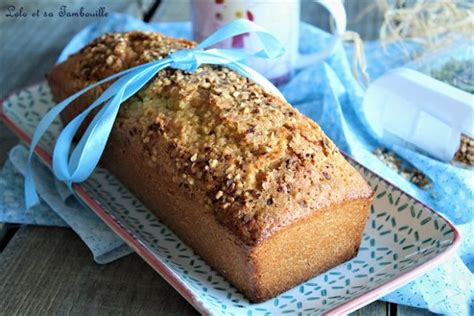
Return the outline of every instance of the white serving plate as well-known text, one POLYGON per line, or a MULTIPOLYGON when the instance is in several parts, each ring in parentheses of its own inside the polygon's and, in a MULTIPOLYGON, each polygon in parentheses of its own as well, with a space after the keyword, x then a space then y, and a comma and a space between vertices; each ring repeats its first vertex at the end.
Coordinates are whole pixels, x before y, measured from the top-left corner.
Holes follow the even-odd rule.
MULTIPOLYGON (((432 268, 454 252, 460 241, 459 234, 453 225, 443 217, 356 162, 351 161, 369 183, 376 193, 364 233, 361 247, 357 257, 303 283, 271 300, 257 304, 251 303, 163 224, 111 174, 103 168, 98 168, 88 180, 73 187, 77 196, 201 313, 213 315, 266 315, 289 314, 303 315, 348 313, 362 307, 405 284, 432 268)), ((54 104, 47 84, 43 82, 12 94, 3 101, 1 116, 6 123, 27 145, 40 118, 54 104)), ((35 152, 46 164, 50 165, 53 142, 61 127, 59 120, 54 123, 35 152)))

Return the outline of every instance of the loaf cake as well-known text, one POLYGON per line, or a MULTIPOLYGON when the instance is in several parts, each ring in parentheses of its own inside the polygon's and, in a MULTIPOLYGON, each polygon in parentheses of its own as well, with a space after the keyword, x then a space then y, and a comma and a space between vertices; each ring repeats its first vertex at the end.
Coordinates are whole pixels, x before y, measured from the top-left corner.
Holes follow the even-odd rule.
MULTIPOLYGON (((355 256, 359 247, 373 193, 369 186, 316 124, 283 100, 265 91, 254 82, 224 67, 205 65, 192 74, 170 68, 163 70, 134 96, 122 105, 101 162, 153 212, 185 242, 253 302, 264 301, 300 283, 355 256)), ((160 34, 148 32, 131 32, 103 35, 53 69, 47 76, 54 100, 58 102, 87 86, 121 70, 164 57, 171 52, 196 46, 194 42, 166 37, 160 34)), ((65 124, 86 107, 105 89, 106 85, 95 89, 74 102, 61 116, 65 124)))

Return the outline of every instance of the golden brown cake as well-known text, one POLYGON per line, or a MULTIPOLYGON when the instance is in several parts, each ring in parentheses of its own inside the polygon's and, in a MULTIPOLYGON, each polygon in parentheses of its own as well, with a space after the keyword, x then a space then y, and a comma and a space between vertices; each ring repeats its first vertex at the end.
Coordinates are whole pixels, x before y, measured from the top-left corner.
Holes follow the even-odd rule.
MULTIPOLYGON (((215 66, 203 66, 194 73, 169 69, 161 71, 150 83, 121 107, 101 163, 107 168, 184 241, 250 299, 255 302, 266 300, 311 277, 354 257, 357 253, 373 194, 368 185, 315 123, 284 101, 262 90, 258 85, 230 70, 215 66)), ((169 38, 155 33, 132 32, 104 35, 52 70, 47 79, 57 102, 92 83, 124 69, 165 56, 171 51, 194 46, 193 42, 169 38)), ((66 122, 83 110, 105 87, 101 87, 81 98, 65 111, 62 118, 66 122)))

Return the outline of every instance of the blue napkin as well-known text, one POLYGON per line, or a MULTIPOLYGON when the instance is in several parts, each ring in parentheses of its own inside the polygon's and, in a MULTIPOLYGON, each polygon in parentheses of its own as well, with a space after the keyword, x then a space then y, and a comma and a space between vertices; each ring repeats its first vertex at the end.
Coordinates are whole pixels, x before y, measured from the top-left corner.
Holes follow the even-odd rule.
MULTIPOLYGON (((458 315, 474 315, 474 278, 472 273, 474 266, 473 232, 474 216, 474 184, 472 171, 437 161, 412 150, 395 146, 391 144, 381 144, 370 130, 361 109, 364 90, 355 79, 351 72, 349 61, 352 48, 339 45, 336 50, 335 54, 324 63, 316 64, 298 72, 289 83, 280 88, 289 102, 321 125, 324 130, 340 148, 373 171, 381 175, 405 191, 446 216, 457 225, 461 232, 463 242, 458 254, 449 261, 382 299, 388 301, 427 309, 436 313, 458 315), (377 147, 389 148, 428 176, 434 182, 431 190, 422 190, 383 164, 372 152, 377 147)), ((137 30, 152 30, 176 37, 191 38, 191 27, 189 23, 169 23, 147 24, 128 16, 116 14, 88 27, 76 35, 62 52, 59 61, 63 60, 96 37, 106 32, 137 30)), ((374 79, 390 69, 406 64, 409 60, 406 49, 394 44, 383 49, 378 42, 366 43, 366 53, 369 74, 374 79)), ((301 24, 300 40, 302 52, 316 51, 331 35, 306 24, 301 24)), ((420 51, 420 47, 413 44, 408 52, 416 53, 420 51)))
POLYGON ((79 236, 90 249, 96 262, 100 264, 108 263, 134 252, 89 209, 81 205, 71 194, 65 185, 56 180, 49 169, 35 158, 33 165, 38 192, 42 200, 40 204, 28 210, 25 207, 23 200, 24 190, 23 183, 26 170, 28 155, 28 149, 22 145, 17 145, 9 152, 9 159, 0 172, 0 222, 6 222, 27 224, 46 225, 65 227, 70 226, 79 236))
POLYGON ((63 227, 69 227, 43 200, 39 204, 29 209, 26 209, 22 197, 24 190, 23 184, 24 180, 22 175, 15 167, 11 161, 8 160, 0 171, 0 222, 37 225, 41 225, 63 227))

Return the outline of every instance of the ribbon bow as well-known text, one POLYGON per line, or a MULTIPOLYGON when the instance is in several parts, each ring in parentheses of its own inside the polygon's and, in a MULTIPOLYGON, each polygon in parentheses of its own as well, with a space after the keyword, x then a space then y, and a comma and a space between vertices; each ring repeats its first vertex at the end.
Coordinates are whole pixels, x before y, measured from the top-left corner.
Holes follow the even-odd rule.
POLYGON ((64 100, 49 110, 38 124, 33 136, 29 151, 27 172, 25 180, 25 201, 28 208, 39 202, 33 178, 31 162, 35 148, 46 131, 61 111, 86 92, 106 82, 118 79, 106 90, 86 109, 67 124, 60 134, 54 147, 53 156, 53 172, 58 179, 63 181, 71 187, 73 183, 81 182, 87 179, 96 167, 103 152, 121 104, 137 92, 161 70, 168 67, 193 73, 201 64, 211 64, 225 66, 256 82, 268 91, 284 99, 276 87, 261 75, 242 63, 250 57, 273 58, 281 56, 285 50, 275 37, 259 26, 247 20, 234 20, 211 35, 194 49, 185 49, 170 54, 165 58, 128 69, 108 77, 85 88, 64 100), (207 48, 239 34, 254 33, 260 41, 262 49, 254 53, 241 49, 227 49, 207 48), (102 104, 105 104, 95 116, 78 143, 70 154, 73 138, 82 123, 89 113, 102 104))

